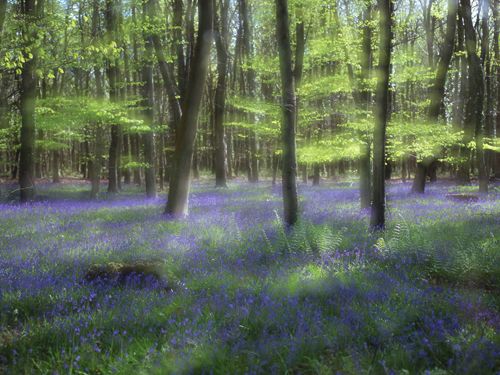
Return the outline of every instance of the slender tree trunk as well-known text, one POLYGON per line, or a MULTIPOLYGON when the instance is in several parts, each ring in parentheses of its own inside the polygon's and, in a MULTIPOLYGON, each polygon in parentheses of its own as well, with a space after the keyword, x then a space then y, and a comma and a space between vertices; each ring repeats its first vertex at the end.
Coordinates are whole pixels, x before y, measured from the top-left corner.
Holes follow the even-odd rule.
MULTIPOLYGON (((153 54, 153 43, 152 36, 147 30, 144 35, 145 49, 145 59, 142 71, 142 97, 143 117, 145 121, 152 129, 143 135, 144 153, 146 165, 145 172, 145 177, 146 193, 148 198, 156 198, 156 181, 155 164, 154 133, 152 127, 154 123, 154 101, 153 68, 152 64, 153 54)), ((143 3, 144 22, 146 19, 147 15, 151 14, 151 10, 155 8, 152 0, 148 0, 143 3)))
MULTIPOLYGON (((100 123, 95 123, 95 140, 94 153, 92 162, 91 181, 91 186, 90 199, 96 199, 100 191, 101 172, 102 166, 102 156, 104 152, 104 129, 100 123)), ((94 72, 96 84, 96 96, 99 100, 104 98, 104 90, 102 84, 102 75, 101 71, 99 67, 95 67, 94 72)), ((99 3, 96 0, 95 3, 99 3)))
MULTIPOLYGON (((179 87, 185 81, 176 82, 173 63, 167 61, 164 52, 163 42, 158 34, 152 33, 152 40, 160 72, 168 100, 169 112, 168 124, 169 130, 166 139, 166 156, 165 181, 169 181, 173 162, 173 151, 175 147, 175 138, 176 130, 179 125, 182 114, 181 99, 181 93, 179 87)), ((178 8, 182 9, 182 2, 175 1, 173 6, 177 9, 174 13, 174 26, 176 27, 174 33, 174 43, 180 43, 175 47, 177 54, 177 61, 179 65, 179 69, 184 72, 183 75, 187 73, 184 68, 184 54, 182 44, 182 34, 179 29, 182 25, 182 11, 180 14, 178 8), (181 39, 175 40, 176 37, 181 39)), ((150 12, 149 17, 153 19, 155 17, 155 13, 158 9, 156 1, 154 0, 152 7, 148 8, 150 12)))
POLYGON ((181 217, 187 215, 188 211, 188 199, 190 187, 190 175, 197 130, 197 126, 198 118, 205 81, 207 76, 211 45, 212 41, 213 15, 214 10, 212 1, 200 1, 198 5, 199 12, 198 16, 199 22, 198 34, 187 87, 182 116, 176 139, 176 145, 174 161, 174 168, 170 184, 166 209, 166 214, 176 217, 181 217))
POLYGON ((292 61, 292 54, 290 38, 288 4, 288 0, 276 0, 276 25, 277 41, 279 50, 282 91, 282 110, 283 114, 281 130, 283 147, 283 155, 282 186, 284 210, 284 221, 287 226, 292 226, 298 221, 298 202, 296 180, 297 171, 296 152, 296 141, 295 137, 296 125, 296 99, 292 61))
POLYGON ((227 178, 232 179, 233 177, 233 139, 232 134, 233 136, 233 131, 230 127, 227 132, 227 178))
POLYGON ((308 168, 307 163, 305 163, 301 166, 302 178, 302 183, 307 184, 308 182, 308 168))
POLYGON ((432 87, 430 97, 429 116, 432 121, 437 121, 441 114, 444 118, 444 102, 446 79, 454 49, 457 19, 458 0, 448 0, 448 5, 447 28, 446 34, 442 49, 441 57, 438 63, 436 76, 432 87))
MULTIPOLYGON (((108 193, 117 193, 119 188, 119 167, 118 163, 119 157, 120 133, 119 125, 111 125, 111 140, 109 149, 108 168, 108 193)), ((106 0, 105 19, 106 20, 107 36, 110 42, 115 41, 116 43, 118 28, 118 8, 117 0, 106 0)), ((111 102, 117 102, 119 95, 119 91, 117 86, 119 77, 118 64, 118 60, 109 60, 107 64, 107 72, 109 83, 109 94, 111 102)))
MULTIPOLYGON (((253 35, 251 27, 249 4, 249 0, 239 0, 239 7, 242 31, 242 47, 244 63, 249 63, 249 61, 253 56, 253 50, 252 45, 253 35)), ((259 151, 258 138, 255 130, 250 129, 248 133, 249 146, 248 175, 249 182, 259 182, 259 162, 258 153, 259 151)), ((247 94, 251 97, 255 97, 255 82, 256 78, 255 69, 249 67, 244 75, 244 84, 246 84, 247 94)), ((249 119, 253 120, 253 115, 251 115, 249 119)))
POLYGON ((361 146, 361 153, 359 163, 360 185, 360 196, 361 208, 364 209, 369 208, 371 205, 371 149, 369 141, 365 141, 361 146))
MULTIPOLYGON (((494 56, 497 63, 495 66, 496 90, 496 97, 495 134, 497 141, 500 137, 500 64, 497 62, 500 61, 500 50, 499 46, 500 30, 499 4, 499 0, 494 0, 492 10, 493 14, 494 26, 493 46, 494 50, 494 56)), ((494 167, 495 177, 500 180, 500 152, 496 152, 494 163, 494 167)))
MULTIPOLYGON (((173 40, 175 44, 175 52, 177 63, 177 79, 179 91, 180 103, 182 104, 185 99, 189 66, 186 62, 186 58, 184 53, 183 34, 182 35, 183 28, 184 0, 173 0, 172 4, 173 8, 173 40)), ((189 14, 189 11, 185 12, 189 14)))
MULTIPOLYGON (((481 41, 481 54, 480 58, 482 68, 484 72, 485 82, 485 105, 484 128, 483 134, 488 138, 493 139, 495 135, 493 121, 493 113, 494 109, 492 88, 492 69, 490 49, 490 33, 489 20, 490 0, 482 0, 482 9, 481 32, 482 36, 481 41)), ((485 179, 489 180, 491 173, 494 154, 491 150, 484 150, 485 168, 485 179)), ((491 5, 497 6, 495 3, 491 5)))
MULTIPOLYGON (((428 114, 430 121, 437 122, 440 116, 444 117, 444 101, 446 80, 454 48, 457 21, 458 0, 448 0, 448 5, 447 28, 445 39, 443 44, 441 57, 437 65, 437 70, 433 85, 430 91, 430 104, 428 114)), ((412 192, 417 193, 424 193, 426 182, 428 174, 432 181, 436 181, 437 166, 434 158, 427 158, 418 162, 416 176, 412 188, 412 192)))
POLYGON ((321 165, 319 163, 315 163, 314 165, 313 172, 313 186, 319 186, 320 184, 321 176, 320 169, 321 165))
MULTIPOLYGON (((7 75, 0 73, 0 128, 6 128, 8 119, 8 101, 6 92, 9 84, 9 80, 7 75)), ((7 11, 7 0, 0 0, 0 40, 2 39, 2 35, 4 27, 5 18, 7 11)), ((4 164, 5 172, 7 172, 7 164, 9 159, 7 153, 5 154, 6 158, 4 164)))
POLYGON ((55 183, 60 183, 59 166, 59 161, 60 151, 56 150, 52 152, 52 182, 55 183))
MULTIPOLYGON (((295 30, 296 38, 295 65, 294 69, 295 89, 299 89, 301 84, 303 73, 304 57, 306 40, 304 23, 301 19, 297 21, 295 30)), ((308 183, 308 166, 306 162, 301 166, 302 176, 302 182, 306 184, 308 183)), ((300 97, 296 96, 296 123, 298 123, 298 119, 300 106, 300 97)), ((311 132, 309 129, 306 134, 307 143, 311 142, 310 141, 311 136, 311 132)), ((299 7, 300 13, 302 13, 302 9, 299 7)))
MULTIPOLYGON (((102 157, 104 150, 104 130, 100 123, 95 123, 95 128, 94 151, 92 161, 92 169, 90 174, 91 180, 91 186, 90 199, 96 199, 100 191, 100 187, 102 163, 102 157)), ((100 26, 100 0, 93 0, 92 27, 92 37, 95 39, 99 38, 101 33, 100 26)), ((96 98, 99 100, 103 100, 104 96, 103 79, 100 67, 96 66, 94 68, 95 85, 96 89, 96 98)))
POLYGON ((386 128, 388 117, 388 109, 389 83, 391 56, 392 24, 393 5, 392 0, 380 0, 379 4, 380 14, 380 44, 379 55, 378 76, 376 100, 374 140, 373 183, 373 189, 372 208, 370 225, 372 229, 380 230, 385 228, 385 158, 386 132, 386 128))
MULTIPOLYGON (((364 209, 371 207, 371 196, 372 192, 371 183, 371 142, 367 134, 362 134, 363 138, 365 138, 361 146, 361 153, 359 162, 360 182, 360 198, 361 208, 364 209)), ((362 44, 363 48, 361 66, 361 73, 362 87, 364 87, 370 78, 372 66, 372 60, 373 56, 372 49, 372 42, 373 36, 371 23, 373 10, 371 4, 368 4, 365 12, 362 44)), ((371 106, 372 94, 369 89, 361 89, 360 100, 360 104, 368 111, 371 106)))
MULTIPOLYGON (((130 146, 131 142, 130 137, 131 139, 130 134, 123 134, 122 140, 123 144, 123 154, 125 155, 127 163, 131 161, 131 153, 130 146)), ((123 181, 125 185, 130 185, 131 183, 131 168, 129 167, 125 167, 124 165, 123 172, 123 181)))
POLYGON ((487 193, 489 180, 486 175, 486 165, 484 156, 483 137, 483 116, 484 94, 484 76, 480 60, 476 50, 477 46, 477 39, 472 20, 470 0, 461 0, 461 13, 464 23, 465 36, 466 40, 467 60, 469 67, 469 93, 466 104, 465 125, 469 132, 474 134, 476 146, 476 158, 479 175, 479 191, 482 193, 487 193))
POLYGON ((274 154, 273 152, 272 165, 272 186, 274 186, 276 185, 277 175, 278 170, 280 161, 280 155, 279 155, 275 152, 274 154))
POLYGON ((429 65, 433 70, 434 66, 434 45, 435 27, 436 19, 433 13, 433 9, 434 0, 430 0, 427 6, 424 10, 424 24, 426 36, 426 40, 428 56, 429 65))
POLYGON ((227 167, 226 160, 226 147, 224 121, 226 94, 228 63, 228 18, 229 4, 228 0, 219 0, 219 15, 216 19, 216 31, 215 35, 217 55, 217 84, 215 92, 214 114, 215 146, 215 165, 216 187, 227 187, 226 176, 227 167))
MULTIPOLYGON (((457 25, 457 32, 458 42, 457 49, 460 53, 459 62, 460 60, 460 89, 457 94, 459 95, 459 100, 456 105, 458 110, 457 114, 458 118, 456 124, 458 129, 464 132, 463 144, 469 144, 472 140, 472 135, 465 123, 466 113, 466 105, 468 94, 468 65, 466 56, 464 22, 461 14, 459 11, 459 21, 457 25)), ((466 161, 458 165, 456 176, 459 183, 464 184, 470 183, 470 164, 469 160, 470 156, 470 151, 468 146, 458 146, 458 156, 466 161)))

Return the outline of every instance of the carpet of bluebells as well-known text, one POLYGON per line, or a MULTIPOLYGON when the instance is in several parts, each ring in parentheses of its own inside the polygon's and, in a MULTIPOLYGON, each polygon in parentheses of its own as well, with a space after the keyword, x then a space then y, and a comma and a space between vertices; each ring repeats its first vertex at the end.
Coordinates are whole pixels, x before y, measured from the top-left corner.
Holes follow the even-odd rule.
POLYGON ((388 189, 388 229, 382 234, 368 232, 369 212, 360 210, 357 184, 348 182, 326 182, 320 187, 299 186, 302 222, 291 232, 285 231, 281 221, 280 187, 264 182, 253 185, 233 181, 228 189, 214 189, 211 182, 198 182, 191 193, 189 219, 170 221, 162 215, 166 197, 148 201, 138 188, 127 188, 118 196, 86 201, 89 186, 79 183, 38 186, 39 201, 29 206, 14 205, 4 193, 0 209, 0 373, 13 374, 170 374, 288 374, 500 374, 500 189, 492 186, 492 193, 476 202, 455 201, 447 198, 447 193, 473 191, 476 187, 458 187, 444 182, 431 185, 424 196, 409 195, 410 184, 392 182, 388 189), (161 279, 132 274, 121 284, 102 278, 86 280, 85 275, 94 264, 153 262, 161 265, 161 279))

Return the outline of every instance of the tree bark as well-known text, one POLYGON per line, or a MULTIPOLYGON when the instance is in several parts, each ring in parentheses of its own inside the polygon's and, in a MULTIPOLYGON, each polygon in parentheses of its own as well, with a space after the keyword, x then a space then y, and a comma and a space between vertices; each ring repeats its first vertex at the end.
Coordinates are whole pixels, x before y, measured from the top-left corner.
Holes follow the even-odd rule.
POLYGON ((34 169, 35 157, 34 159, 35 143, 35 121, 36 87, 37 49, 35 46, 35 41, 37 37, 37 20, 42 16, 44 4, 43 0, 25 0, 21 6, 21 12, 24 19, 24 23, 22 32, 27 43, 24 54, 25 62, 22 68, 20 88, 20 104, 21 120, 19 173, 20 199, 21 203, 31 202, 34 198, 35 192, 34 169))
MULTIPOLYGON (((499 6, 498 0, 494 0, 492 9, 494 24, 494 34, 493 38, 494 46, 493 44, 495 61, 500 61, 500 50, 499 46, 500 28, 499 6)), ((496 63, 495 67, 496 89, 496 101, 495 132, 497 141, 500 137, 500 64, 496 63)), ((500 152, 496 152, 494 163, 494 167, 495 177, 500 180, 500 152)))
MULTIPOLYGON (((156 184, 154 134, 152 127, 154 122, 154 101, 153 68, 152 62, 153 56, 153 42, 151 33, 146 31, 144 35, 145 50, 144 63, 142 70, 142 96, 143 118, 147 125, 152 128, 143 135, 144 155, 146 164, 145 171, 145 177, 146 193, 148 198, 156 198, 156 184)), ((154 6, 153 0, 148 0, 143 3, 144 22, 150 14, 154 6)))
MULTIPOLYGON (((253 54, 252 42, 253 36, 251 28, 250 13, 248 0, 239 0, 240 19, 242 30, 242 46, 244 63, 248 63, 253 54)), ((259 152, 258 138, 256 132, 251 128, 248 133, 249 147, 248 174, 248 178, 250 182, 259 182, 259 165, 258 150, 259 152)), ((253 68, 249 67, 244 75, 244 84, 246 84, 247 93, 252 99, 255 95, 255 85, 256 75, 253 68)), ((250 116, 251 120, 254 116, 250 116)))
POLYGON ((437 66, 437 71, 431 91, 430 97, 429 116, 432 121, 436 121, 440 115, 444 116, 444 102, 446 79, 454 49, 457 20, 458 0, 448 0, 448 6, 447 27, 446 34, 441 51, 441 57, 437 66))
POLYGON ((225 106, 228 65, 228 18, 229 4, 228 0, 219 0, 219 14, 216 18, 216 25, 215 36, 217 55, 217 84, 215 92, 214 115, 215 147, 215 167, 216 187, 227 187, 226 176, 227 172, 226 153, 227 155, 226 145, 224 123, 225 106))
MULTIPOLYGON (((8 104, 7 91, 9 83, 9 79, 7 75, 0 72, 0 128, 6 128, 8 119, 8 104)), ((0 40, 1 40, 4 27, 5 18, 7 10, 7 0, 0 0, 0 40)), ((4 163, 5 167, 7 167, 7 163, 4 163)), ((7 162, 9 158, 7 156, 6 161, 7 162)))
MULTIPOLYGON (((493 94, 491 54, 490 51, 490 33, 489 20, 490 0, 482 0, 481 41, 481 52, 480 59, 482 68, 484 72, 485 82, 485 104, 484 127, 484 135, 492 140, 495 135, 493 120, 494 105, 493 94)), ((491 173, 494 154, 491 150, 484 150, 485 168, 485 177, 489 180, 491 173)), ((496 7, 497 7, 497 4, 492 4, 496 7)))
MULTIPOLYGON (((173 40, 175 44, 175 53, 177 61, 177 78, 180 102, 182 104, 185 100, 187 80, 188 78, 188 66, 186 63, 186 58, 184 52, 183 24, 184 6, 184 0, 173 0, 172 7, 173 5, 173 40)), ((185 12, 189 14, 189 11, 185 12)))
MULTIPOLYGON (((96 199, 100 190, 100 184, 102 164, 102 156, 104 147, 103 130, 100 123, 95 123, 95 131, 94 150, 92 162, 91 164, 92 168, 90 175, 91 179, 91 186, 90 199, 96 199)), ((100 4, 99 0, 93 0, 92 27, 92 38, 97 39, 100 35, 100 4)), ((104 99, 104 90, 102 80, 102 74, 99 66, 94 66, 94 72, 96 91, 96 98, 100 100, 104 99)))
POLYGON ((283 149, 282 187, 284 210, 284 223, 288 226, 293 226, 298 221, 298 202, 296 180, 297 171, 296 154, 296 141, 295 137, 296 125, 296 97, 292 61, 292 54, 290 38, 288 4, 288 0, 276 0, 276 32, 279 51, 282 92, 282 124, 281 129, 283 149))
MULTIPOLYGON (((165 181, 169 181, 173 162, 173 155, 175 147, 175 138, 176 130, 179 125, 182 114, 181 97, 179 86, 182 82, 176 82, 173 63, 167 61, 165 56, 161 38, 157 33, 152 33, 152 39, 154 48, 168 101, 169 111, 169 116, 168 123, 169 131, 166 140, 166 149, 165 156, 166 160, 165 177, 165 181)), ((174 37, 174 42, 176 37, 181 38, 177 43, 180 43, 180 46, 176 46, 178 64, 180 69, 184 72, 184 54, 182 45, 182 34, 175 28, 174 37)), ((153 19, 158 8, 155 0, 153 0, 153 6, 148 9, 150 18, 153 19)), ((174 14, 174 25, 179 22, 182 27, 182 12, 179 16, 178 9, 174 14)), ((173 6, 182 8, 182 2, 178 5, 176 1, 173 6)))
MULTIPOLYGON (((459 10, 459 15, 457 27, 457 33, 458 41, 457 49, 460 53, 460 90, 458 91, 457 112, 458 117, 456 125, 459 130, 464 131, 463 144, 472 142, 472 136, 467 128, 465 124, 466 105, 468 93, 468 66, 466 54, 464 23, 463 18, 459 10), (466 137, 469 140, 466 142, 466 137)), ((463 159, 467 159, 467 161, 459 164, 456 173, 457 181, 462 184, 470 184, 470 164, 468 160, 470 151, 467 146, 460 145, 458 149, 458 156, 463 159)))
POLYGON ((373 230, 381 230, 385 228, 385 157, 386 135, 386 129, 388 117, 388 104, 391 55, 392 25, 393 4, 391 0, 380 0, 379 4, 380 14, 380 40, 378 74, 376 99, 374 141, 373 180, 372 184, 373 188, 372 207, 370 225, 373 230))
POLYGON ((320 167, 321 167, 319 163, 315 163, 313 169, 313 180, 312 185, 315 186, 319 186, 320 184, 321 176, 320 171, 320 167))
MULTIPOLYGON (((371 23, 372 19, 372 5, 368 4, 365 13, 364 21, 362 47, 363 47, 361 65, 361 76, 362 84, 359 103, 366 110, 370 109, 372 98, 372 94, 368 88, 367 90, 367 83, 370 78, 370 74, 372 67, 372 57, 373 59, 372 42, 373 36, 371 23)), ((361 208, 364 209, 371 207, 371 196, 372 192, 371 183, 371 143, 368 136, 361 146, 361 153, 359 162, 360 182, 360 198, 361 208)))
POLYGON ((199 20, 198 34, 187 87, 185 100, 183 104, 183 112, 182 116, 176 137, 176 145, 174 159, 174 168, 170 184, 166 209, 166 214, 175 217, 182 217, 188 214, 188 199, 190 187, 190 175, 197 130, 198 117, 206 79, 208 71, 208 66, 212 41, 213 23, 213 1, 200 1, 198 5, 199 12, 198 16, 199 20))
MULTIPOLYGON (((108 170, 108 193, 117 193, 119 188, 119 167, 118 163, 119 157, 120 133, 119 125, 111 125, 111 140, 109 149, 108 170)), ((116 42, 118 30, 118 7, 117 0, 106 0, 105 19, 106 22, 107 36, 109 42, 116 42)), ((119 97, 119 91, 117 85, 119 77, 118 61, 114 59, 107 62, 107 72, 109 84, 109 97, 112 102, 116 102, 119 97)))
POLYGON ((51 153, 52 155, 52 182, 55 183, 60 183, 59 167, 59 163, 60 151, 56 150, 51 153))
MULTIPOLYGON (((444 42, 443 43, 441 57, 437 65, 437 70, 433 85, 430 91, 430 102, 428 113, 430 121, 437 122, 440 116, 444 116, 444 101, 446 80, 454 48, 457 22, 458 0, 448 0, 447 28, 444 42)), ((424 193, 427 176, 430 175, 432 181, 436 181, 436 161, 432 158, 427 158, 424 160, 417 162, 417 171, 412 188, 412 193, 424 193)))
POLYGON ((484 94, 484 75, 480 60, 476 50, 477 46, 477 39, 472 20, 470 0, 461 0, 461 13, 464 23, 465 36, 466 42, 467 60, 469 67, 469 93, 466 104, 465 123, 466 131, 470 136, 475 138, 476 148, 476 158, 479 175, 479 189, 480 193, 487 193, 489 180, 486 175, 486 166, 484 157, 483 138, 483 116, 484 94))

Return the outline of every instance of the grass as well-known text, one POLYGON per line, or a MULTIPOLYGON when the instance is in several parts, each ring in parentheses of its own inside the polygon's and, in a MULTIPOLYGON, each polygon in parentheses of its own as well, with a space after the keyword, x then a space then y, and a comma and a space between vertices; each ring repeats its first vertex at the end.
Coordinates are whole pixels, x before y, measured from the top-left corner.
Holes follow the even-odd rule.
POLYGON ((359 210, 356 184, 327 184, 319 188, 300 186, 302 221, 291 233, 284 232, 281 220, 280 188, 264 182, 253 186, 233 182, 229 189, 215 190, 207 182, 195 185, 190 201, 191 215, 187 220, 167 221, 162 215, 164 199, 146 200, 137 188, 126 188, 123 194, 93 202, 84 201, 85 185, 42 185, 38 192, 45 199, 27 208, 4 203, 0 210, 0 371, 8 374, 55 373, 87 374, 244 373, 368 374, 411 373, 449 374, 496 374, 500 369, 500 207, 498 191, 476 203, 452 202, 445 197, 454 187, 438 184, 430 187, 426 196, 409 196, 410 185, 394 184, 389 187, 389 228, 381 235, 367 231, 368 213, 359 210), (125 282, 115 283, 105 278, 86 281, 84 276, 93 265, 127 264, 154 262, 169 288, 131 275, 125 282))

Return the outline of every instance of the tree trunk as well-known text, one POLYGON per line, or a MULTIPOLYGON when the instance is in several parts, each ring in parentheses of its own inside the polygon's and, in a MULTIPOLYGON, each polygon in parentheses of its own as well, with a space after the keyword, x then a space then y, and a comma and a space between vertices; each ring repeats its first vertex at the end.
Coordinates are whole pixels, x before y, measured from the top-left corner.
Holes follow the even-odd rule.
POLYGON ((37 5, 34 0, 25 0, 21 10, 24 20, 23 31, 24 37, 28 44, 26 47, 30 51, 31 55, 30 57, 26 51, 24 57, 26 61, 22 68, 20 88, 20 104, 21 120, 19 174, 20 196, 21 203, 25 203, 33 200, 35 192, 34 170, 35 132, 35 113, 36 89, 37 49, 34 44, 36 39, 37 25, 36 27, 37 19, 43 12, 43 1, 39 1, 37 5))
POLYGON ((438 63, 436 76, 432 87, 430 97, 429 116, 432 121, 437 121, 440 115, 444 117, 444 102, 446 79, 454 49, 456 28, 457 20, 458 0, 448 0, 448 6, 447 27, 445 39, 443 43, 441 57, 438 63))
POLYGON ((200 1, 198 5, 199 12, 198 16, 199 20, 198 34, 187 87, 182 116, 176 137, 176 144, 174 160, 174 170, 171 178, 167 204, 166 207, 166 214, 176 217, 181 217, 187 215, 188 211, 188 199, 190 187, 190 174, 197 129, 198 118, 206 77, 207 77, 212 39, 213 17, 213 1, 200 1))
MULTIPOLYGON (((100 123, 95 123, 95 132, 94 149, 92 163, 92 169, 90 174, 91 180, 91 186, 90 199, 97 199, 100 189, 102 162, 102 155, 104 151, 104 131, 100 123)), ((100 7, 99 9, 100 1, 98 0, 93 0, 92 19, 92 37, 95 39, 99 38, 101 31, 99 27, 100 23, 100 7)), ((96 98, 101 101, 104 97, 104 91, 100 67, 96 66, 94 68, 95 85, 96 89, 96 98)))
MULTIPOLYGON (((243 63, 249 63, 253 55, 252 41, 253 37, 251 26, 249 4, 249 0, 239 0, 239 7, 241 27, 242 47, 243 63)), ((250 182, 259 182, 259 160, 258 156, 259 144, 258 146, 259 141, 256 133, 253 129, 249 129, 248 133, 249 149, 248 147, 249 157, 247 162, 248 178, 250 182)), ((256 77, 255 70, 249 66, 243 75, 244 77, 243 84, 247 86, 242 88, 244 92, 247 88, 247 94, 251 97, 255 97, 255 83, 256 77)), ((250 120, 253 120, 253 115, 250 115, 250 120)))
MULTIPOLYGON (((472 140, 472 135, 465 123, 466 113, 466 105, 468 94, 468 67, 465 44, 465 35, 463 18, 460 11, 457 26, 457 30, 458 44, 457 49, 460 54, 459 60, 460 62, 460 81, 459 100, 456 105, 458 110, 457 113, 458 117, 457 126, 458 129, 464 132, 463 144, 469 144, 472 140)), ((468 146, 459 146, 458 151, 458 156, 467 161, 459 163, 456 174, 457 181, 462 184, 470 184, 470 151, 468 146)))
POLYGON ((227 178, 232 179, 233 177, 233 139, 232 135, 234 131, 230 128, 227 133, 227 178))
POLYGON ((388 117, 388 104, 390 67, 391 57, 392 23, 393 5, 392 0, 380 0, 379 6, 380 12, 380 43, 379 56, 378 77, 376 99, 374 139, 373 181, 372 185, 373 189, 372 208, 370 224, 371 228, 377 230, 381 230, 385 228, 385 156, 386 134, 386 128, 388 117))
POLYGON ((316 163, 315 162, 313 169, 313 181, 312 185, 315 186, 319 186, 320 184, 321 175, 320 174, 320 164, 316 163))
POLYGON ((296 141, 295 137, 296 125, 296 99, 292 61, 292 53, 290 41, 288 2, 287 0, 276 0, 276 20, 277 24, 276 29, 279 51, 282 92, 282 111, 283 115, 281 131, 282 136, 283 150, 282 186, 284 210, 284 221, 287 226, 292 226, 298 221, 298 202, 296 180, 297 169, 296 156, 296 141))
MULTIPOLYGON (((371 197, 372 193, 371 180, 371 142, 367 134, 361 134, 365 139, 361 146, 361 153, 359 162, 360 184, 360 198, 361 208, 364 209, 371 207, 371 197)), ((361 73, 362 87, 364 87, 370 78, 372 66, 372 60, 373 56, 372 45, 373 34, 371 24, 373 16, 372 4, 368 4, 365 11, 362 44, 363 48, 361 64, 361 73)), ((353 95, 359 97, 360 105, 364 107, 363 109, 367 110, 371 107, 372 97, 372 92, 368 89, 364 88, 359 95, 353 95)))
POLYGON ((280 155, 279 155, 275 152, 274 154, 273 152, 272 165, 272 186, 274 186, 276 185, 277 175, 278 170, 280 161, 280 155))
MULTIPOLYGON (((129 134, 124 134, 122 139, 123 145, 123 154, 125 155, 127 162, 131 162, 131 151, 130 146, 131 142, 130 138, 131 138, 129 134)), ((125 167, 124 165, 123 174, 123 181, 125 185, 130 185, 131 183, 131 168, 129 167, 125 167)))
POLYGON ((227 167, 226 160, 226 146, 224 124, 225 107, 228 64, 228 18, 229 4, 228 0, 219 0, 219 15, 216 19, 216 35, 217 65, 217 84, 215 93, 214 114, 215 148, 215 165, 216 187, 227 187, 226 176, 227 167))
POLYGON ((301 167, 302 181, 304 184, 308 184, 308 167, 306 163, 304 163, 301 167))
POLYGON ((433 6, 434 0, 430 0, 428 4, 424 9, 424 24, 426 35, 426 40, 428 56, 429 65, 433 70, 434 66, 434 43, 435 27, 436 19, 433 13, 433 6))
POLYGON ((361 153, 359 163, 360 185, 360 194, 361 208, 364 209, 371 207, 371 150, 370 143, 367 141, 361 145, 361 153))
MULTIPOLYGON (((441 57, 437 65, 437 70, 433 85, 430 91, 430 103, 428 111, 429 120, 436 123, 441 115, 444 119, 444 101, 446 80, 451 60, 453 53, 457 22, 458 0, 448 0, 448 5, 447 28, 445 38, 443 44, 441 57)), ((431 178, 431 182, 437 181, 437 175, 436 162, 433 157, 429 159, 418 162, 417 171, 412 189, 413 193, 424 193, 427 175, 431 178)))
POLYGON ((59 163, 60 151, 56 150, 52 152, 52 182, 55 183, 60 183, 59 167, 59 163))
MULTIPOLYGON (((484 131, 485 136, 493 140, 495 136, 494 115, 495 108, 494 108, 493 85, 493 71, 492 56, 490 48, 490 31, 489 20, 490 0, 483 0, 481 30, 482 30, 481 49, 481 62, 485 75, 485 108, 484 131)), ((494 171, 493 164, 495 153, 491 150, 486 150, 485 152, 486 174, 488 180, 494 171)), ((498 7, 494 0, 491 5, 498 7)))
POLYGON ((486 167, 484 155, 483 140, 483 115, 484 93, 484 76, 479 57, 476 50, 477 46, 477 39, 472 20, 470 0, 461 0, 461 15, 464 22, 467 56, 467 60, 469 67, 469 93, 466 104, 465 124, 466 128, 466 132, 473 133, 476 145, 476 158, 479 175, 479 189, 480 193, 487 193, 489 180, 486 175, 486 167))
MULTIPOLYGON (((188 65, 186 64, 186 60, 184 52, 183 24, 184 6, 184 0, 173 0, 172 4, 173 8, 173 39, 175 46, 175 52, 177 63, 177 78, 179 93, 179 100, 181 104, 185 101, 188 73, 188 65)), ((177 124, 178 127, 181 124, 177 124)))
MULTIPOLYGON (((495 132, 497 141, 500 137, 500 64, 497 62, 500 61, 500 50, 499 46, 500 30, 500 21, 498 5, 498 0, 494 0, 492 9, 494 22, 494 34, 493 38, 494 56, 497 63, 495 66, 496 90, 496 107, 495 126, 496 130, 495 132)), ((500 152, 496 152, 494 163, 494 167, 495 177, 500 180, 500 152)))
MULTIPOLYGON (((154 133, 152 129, 154 121, 154 100, 153 69, 152 63, 153 55, 153 46, 152 35, 146 31, 144 35, 145 49, 145 58, 144 65, 142 69, 142 97, 143 117, 146 123, 152 128, 144 134, 143 133, 144 155, 146 164, 145 171, 145 177, 146 193, 148 198, 156 198, 156 181, 155 164, 154 133)), ((152 0, 147 0, 143 5, 144 20, 146 21, 146 16, 150 14, 154 4, 152 0)))
MULTIPOLYGON (((167 96, 169 109, 169 117, 168 122, 169 132, 166 138, 166 158, 165 181, 169 181, 173 160, 173 151, 175 147, 175 139, 176 129, 179 125, 182 114, 181 100, 181 95, 179 87, 183 82, 176 83, 173 63, 167 61, 161 39, 159 35, 155 33, 152 36, 153 44, 158 63, 159 69, 167 96)), ((184 56, 182 46, 176 49, 178 54, 178 63, 180 63, 178 69, 184 70, 184 56)), ((153 19, 158 8, 156 2, 157 1, 153 1, 153 6, 147 9, 151 12, 150 18, 153 19)), ((182 33, 179 33, 176 28, 174 35, 174 41, 180 44, 182 40, 182 33), (181 38, 180 40, 176 40, 175 37, 181 38)), ((182 26, 182 12, 179 16, 176 12, 174 23, 179 21, 182 26)), ((179 6, 176 1, 177 7, 182 7, 182 1, 179 6)))
MULTIPOLYGON (((108 193, 117 193, 119 188, 119 167, 118 163, 120 150, 119 148, 120 140, 119 142, 120 132, 119 125, 111 125, 111 140, 109 149, 108 168, 108 193)), ((117 0, 106 0, 105 19, 106 21, 107 35, 109 42, 114 41, 116 42, 118 29, 118 7, 117 0)), ((107 72, 109 83, 109 97, 112 102, 117 102, 119 94, 117 86, 118 77, 119 73, 117 60, 109 60, 107 63, 107 72)))

